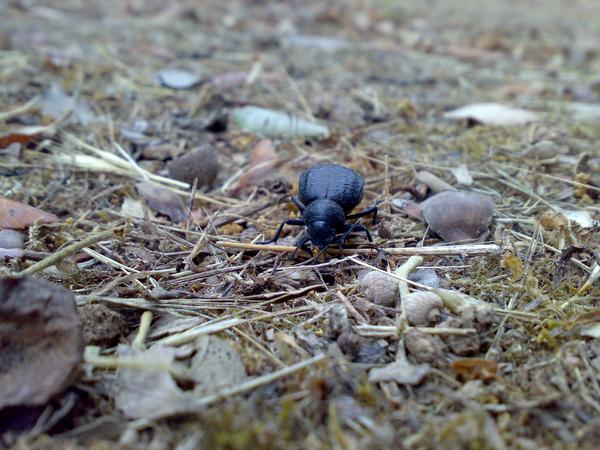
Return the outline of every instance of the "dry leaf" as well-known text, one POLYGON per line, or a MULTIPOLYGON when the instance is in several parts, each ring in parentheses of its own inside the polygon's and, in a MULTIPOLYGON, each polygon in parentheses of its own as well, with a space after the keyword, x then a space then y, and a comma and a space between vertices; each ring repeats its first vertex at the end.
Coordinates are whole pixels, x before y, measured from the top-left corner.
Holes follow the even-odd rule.
POLYGON ((586 326, 580 330, 580 334, 583 336, 591 337, 596 338, 600 338, 600 323, 594 323, 596 324, 586 326))
POLYGON ((458 378, 464 382, 475 380, 481 380, 485 382, 493 381, 497 379, 498 364, 494 361, 481 358, 461 358, 463 359, 458 359, 452 362, 452 370, 458 378))
POLYGON ((137 349, 122 344, 117 351, 119 358, 125 358, 137 361, 140 368, 122 368, 118 370, 116 379, 115 406, 128 418, 133 419, 148 418, 178 414, 190 411, 193 405, 194 397, 187 392, 181 390, 167 369, 173 365, 177 348, 156 346, 146 350, 137 349))
POLYGON ((23 145, 36 141, 48 136, 53 131, 52 128, 45 126, 24 126, 22 127, 11 128, 0 130, 0 148, 5 148, 12 144, 17 143, 23 145))
POLYGON ((480 103, 466 106, 444 113, 444 118, 460 120, 467 119, 481 124, 505 126, 514 125, 522 125, 537 119, 537 115, 530 111, 518 108, 515 108, 495 103, 480 103))
POLYGON ((473 183, 473 179, 466 165, 461 165, 461 166, 451 169, 452 173, 456 179, 458 184, 469 186, 473 183))
POLYGON ((52 222, 58 219, 55 215, 19 202, 8 199, 0 196, 0 228, 19 229, 26 228, 39 220, 39 221, 47 223, 52 222))
POLYGON ((6 407, 43 405, 64 391, 73 380, 82 359, 84 343, 81 325, 74 297, 70 291, 62 287, 37 278, 0 280, 0 371, 0 410, 6 407))
POLYGON ((74 121, 83 125, 89 124, 93 120, 94 115, 87 104, 83 99, 71 97, 64 92, 60 86, 53 84, 43 95, 41 101, 41 111, 44 116, 48 116, 54 120, 59 120, 71 112, 74 121))
POLYGON ((125 197, 122 204, 121 208, 121 212, 125 217, 129 217, 133 218, 142 219, 144 218, 144 208, 142 203, 140 200, 136 200, 129 197, 125 197))
POLYGON ((221 388, 241 383, 247 378, 244 366, 240 356, 236 349, 226 340, 213 336, 203 336, 196 341, 195 345, 197 349, 196 353, 192 360, 190 371, 190 376, 196 383, 195 392, 202 394, 221 388))
POLYGON ((494 203, 489 196, 471 192, 453 191, 447 191, 436 194, 420 204, 424 218, 431 230, 447 242, 463 241, 478 238, 489 228, 494 212, 494 203))
POLYGON ((586 210, 568 210, 562 209, 561 211, 564 216, 571 221, 576 222, 580 226, 584 228, 591 228, 594 224, 591 214, 586 210))
POLYGON ((251 151, 250 160, 250 168, 238 181, 233 191, 234 196, 247 186, 256 185, 263 181, 268 174, 272 171, 278 160, 276 149, 274 143, 268 139, 258 141, 251 151))
POLYGON ((188 215, 183 201, 179 195, 166 188, 150 182, 141 182, 136 184, 136 188, 141 196, 142 196, 150 208, 169 217, 174 222, 180 222, 186 219, 188 215))

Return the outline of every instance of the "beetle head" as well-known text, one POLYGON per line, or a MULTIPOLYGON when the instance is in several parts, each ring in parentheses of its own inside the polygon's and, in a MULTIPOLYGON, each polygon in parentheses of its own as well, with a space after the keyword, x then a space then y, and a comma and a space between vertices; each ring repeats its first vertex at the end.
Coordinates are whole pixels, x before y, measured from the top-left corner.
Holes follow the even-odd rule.
POLYGON ((309 224, 307 228, 307 234, 313 244, 315 244, 319 249, 324 249, 332 243, 335 238, 336 234, 335 228, 329 223, 325 221, 319 220, 309 224))

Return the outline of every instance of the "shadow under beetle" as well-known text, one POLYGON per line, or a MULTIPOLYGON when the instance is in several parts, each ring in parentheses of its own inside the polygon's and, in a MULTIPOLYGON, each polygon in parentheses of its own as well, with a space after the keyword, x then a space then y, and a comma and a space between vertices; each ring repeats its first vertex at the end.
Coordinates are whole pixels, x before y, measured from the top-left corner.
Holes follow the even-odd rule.
POLYGON ((369 241, 373 240, 367 228, 356 222, 349 224, 344 223, 349 219, 354 219, 373 214, 372 224, 376 223, 377 207, 373 206, 355 214, 347 215, 361 202, 364 191, 364 177, 349 168, 336 164, 326 164, 311 168, 300 175, 299 182, 299 196, 292 196, 292 200, 302 213, 302 219, 289 219, 281 223, 271 240, 262 242, 266 244, 277 241, 285 225, 307 226, 306 233, 301 236, 296 244, 298 248, 303 248, 310 241, 322 251, 336 241, 341 248, 351 233, 364 231, 369 241))

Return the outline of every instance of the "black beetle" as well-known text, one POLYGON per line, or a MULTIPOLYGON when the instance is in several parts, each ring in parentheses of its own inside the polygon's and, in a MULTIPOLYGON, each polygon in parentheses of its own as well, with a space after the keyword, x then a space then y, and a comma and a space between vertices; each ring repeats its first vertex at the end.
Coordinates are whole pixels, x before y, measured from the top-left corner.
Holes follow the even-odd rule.
POLYGON ((354 219, 373 214, 373 225, 376 221, 377 213, 376 205, 355 214, 347 215, 361 202, 364 191, 364 180, 363 176, 348 168, 337 164, 327 164, 314 167, 302 173, 299 179, 299 196, 292 196, 292 200, 302 213, 302 219, 289 219, 281 223, 272 239, 261 243, 266 244, 277 241, 285 225, 307 226, 307 231, 297 242, 297 247, 302 248, 310 241, 323 251, 337 239, 340 249, 351 233, 357 231, 364 231, 369 241, 373 242, 369 232, 364 226, 357 223, 349 224, 345 223, 347 219, 354 219))

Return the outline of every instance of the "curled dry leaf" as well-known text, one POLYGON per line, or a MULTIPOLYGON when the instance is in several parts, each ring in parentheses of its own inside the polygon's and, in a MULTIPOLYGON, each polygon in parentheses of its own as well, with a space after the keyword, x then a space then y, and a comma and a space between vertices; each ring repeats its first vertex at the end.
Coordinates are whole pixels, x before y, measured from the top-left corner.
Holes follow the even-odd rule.
POLYGON ((494 204, 490 197, 477 193, 457 191, 446 191, 435 195, 420 204, 424 218, 431 230, 441 237, 445 242, 454 242, 475 239, 482 235, 490 225, 494 212, 494 204))
POLYGON ((496 103, 479 103, 462 107, 445 113, 443 118, 459 120, 469 120, 479 124, 505 126, 516 125, 522 125, 537 120, 538 116, 533 112, 523 109, 511 107, 496 103))
POLYGON ((323 125, 305 120, 283 112, 251 106, 245 106, 247 107, 237 108, 232 111, 231 116, 234 123, 242 129, 269 137, 320 137, 325 138, 329 136, 329 129, 323 125))
POLYGON ((247 186, 255 185, 263 181, 268 174, 273 170, 278 160, 276 149, 274 143, 268 139, 262 139, 252 149, 250 157, 250 168, 238 181, 233 191, 234 195, 238 193, 247 186))
POLYGON ((219 165, 216 150, 210 145, 203 145, 194 149, 188 153, 169 162, 167 166, 170 177, 187 183, 191 185, 196 181, 196 187, 209 186, 213 184, 219 172, 219 165))
POLYGON ((81 326, 73 293, 62 287, 36 278, 0 280, 0 381, 0 410, 7 407, 43 405, 64 391, 74 379, 82 359, 84 343, 81 326))
POLYGON ((37 221, 48 223, 58 219, 55 215, 19 202, 8 199, 0 196, 0 228, 17 229, 25 228, 37 221))
POLYGON ((174 222, 181 222, 187 218, 187 213, 183 201, 179 195, 166 188, 150 182, 141 182, 136 184, 136 188, 138 192, 145 200, 150 208, 169 217, 174 222))

